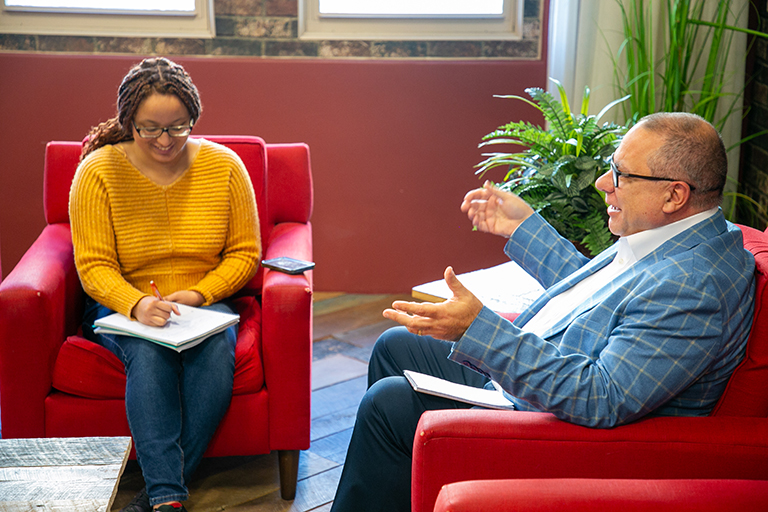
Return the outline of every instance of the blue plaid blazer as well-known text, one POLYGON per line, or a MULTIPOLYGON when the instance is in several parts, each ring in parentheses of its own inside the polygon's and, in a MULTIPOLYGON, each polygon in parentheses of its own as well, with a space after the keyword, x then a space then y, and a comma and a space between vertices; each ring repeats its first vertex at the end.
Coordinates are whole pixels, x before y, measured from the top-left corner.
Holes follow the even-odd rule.
POLYGON ((743 248, 742 232, 719 212, 661 245, 539 337, 519 329, 551 298, 608 264, 616 254, 616 244, 590 261, 581 255, 537 214, 529 218, 516 231, 504 251, 542 284, 546 291, 511 324, 485 307, 461 339, 454 344, 450 358, 495 379, 510 394, 518 409, 548 411, 569 422, 596 427, 609 427, 632 421, 651 413, 662 415, 706 415, 713 409, 734 369, 743 358, 754 307, 754 256, 743 248))

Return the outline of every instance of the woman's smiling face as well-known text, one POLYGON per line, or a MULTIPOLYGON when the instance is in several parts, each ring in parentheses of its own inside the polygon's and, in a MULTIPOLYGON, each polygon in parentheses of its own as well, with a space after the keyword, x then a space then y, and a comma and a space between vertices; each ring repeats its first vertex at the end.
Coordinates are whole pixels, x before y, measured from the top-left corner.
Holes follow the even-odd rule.
POLYGON ((142 138, 136 128, 164 128, 181 126, 190 124, 190 115, 186 107, 176 95, 168 94, 152 93, 141 102, 134 116, 132 129, 136 148, 140 150, 144 158, 169 168, 174 168, 183 155, 188 136, 172 137, 166 130, 157 138, 142 138))

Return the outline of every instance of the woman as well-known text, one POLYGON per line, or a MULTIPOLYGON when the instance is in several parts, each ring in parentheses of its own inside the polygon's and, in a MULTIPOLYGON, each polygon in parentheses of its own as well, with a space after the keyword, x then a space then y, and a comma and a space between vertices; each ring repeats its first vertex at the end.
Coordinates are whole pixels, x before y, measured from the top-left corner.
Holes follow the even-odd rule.
POLYGON ((184 68, 164 58, 146 59, 129 71, 118 90, 117 116, 91 130, 70 193, 70 214, 76 266, 87 297, 83 326, 86 337, 110 349, 126 364, 126 413, 146 486, 124 510, 132 512, 184 512, 181 502, 189 497, 186 485, 228 407, 231 398, 237 325, 181 353, 136 337, 93 334, 93 321, 116 311, 147 325, 162 326, 178 311, 174 303, 235 313, 226 299, 247 283, 257 270, 260 253, 258 217, 252 184, 240 159, 230 149, 203 139, 188 138, 202 111, 198 92, 184 68), (153 292, 152 282, 165 296, 153 292))

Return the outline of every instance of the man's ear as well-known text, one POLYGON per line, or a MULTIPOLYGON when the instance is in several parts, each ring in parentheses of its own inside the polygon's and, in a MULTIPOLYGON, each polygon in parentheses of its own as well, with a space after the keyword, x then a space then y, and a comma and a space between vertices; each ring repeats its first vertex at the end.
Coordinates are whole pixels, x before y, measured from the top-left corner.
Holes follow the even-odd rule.
POLYGON ((691 193, 692 193, 688 184, 681 182, 672 182, 666 192, 666 196, 663 208, 664 213, 671 214, 683 209, 685 206, 689 205, 691 193))

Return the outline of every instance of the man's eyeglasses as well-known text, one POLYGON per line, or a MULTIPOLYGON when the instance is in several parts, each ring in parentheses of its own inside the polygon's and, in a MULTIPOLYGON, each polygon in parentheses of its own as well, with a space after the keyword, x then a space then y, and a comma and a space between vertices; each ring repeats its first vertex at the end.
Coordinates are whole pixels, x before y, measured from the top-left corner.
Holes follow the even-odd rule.
POLYGON ((191 133, 192 127, 191 123, 184 125, 174 126, 162 128, 160 127, 139 127, 133 122, 133 126, 136 130, 141 138, 148 139, 155 139, 160 137, 163 133, 167 132, 172 137, 183 137, 187 136, 191 133))
POLYGON ((614 189, 619 187, 619 177, 624 177, 642 179, 652 181, 667 181, 672 182, 679 181, 687 184, 692 192, 696 189, 694 186, 682 180, 663 177, 639 175, 619 171, 613 160, 613 154, 609 158, 609 162, 611 170, 614 189))

